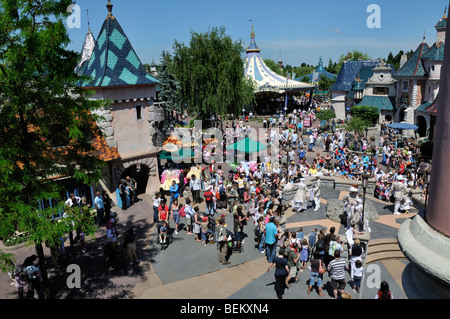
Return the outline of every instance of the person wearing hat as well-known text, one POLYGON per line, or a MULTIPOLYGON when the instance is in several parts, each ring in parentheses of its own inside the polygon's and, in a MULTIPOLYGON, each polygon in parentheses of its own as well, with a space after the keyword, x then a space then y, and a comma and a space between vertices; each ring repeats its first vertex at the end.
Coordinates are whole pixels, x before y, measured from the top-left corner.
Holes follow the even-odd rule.
POLYGON ((346 223, 349 225, 350 225, 354 222, 357 226, 362 224, 363 221, 361 220, 363 209, 362 200, 361 198, 357 198, 356 200, 356 204, 352 209, 352 219, 346 223))
POLYGON ((292 201, 292 206, 295 211, 301 212, 307 209, 307 203, 308 201, 307 196, 308 190, 304 182, 305 182, 305 178, 300 178, 299 188, 298 189, 292 201))
POLYGON ((358 190, 356 187, 352 186, 351 188, 350 186, 349 192, 348 194, 344 196, 343 200, 344 206, 344 211, 346 215, 347 221, 347 227, 350 226, 354 209, 357 204, 357 199, 359 199, 358 190))
POLYGON ((409 202, 410 201, 408 197, 409 191, 405 183, 403 183, 404 179, 403 175, 399 175, 398 177, 397 175, 397 179, 392 185, 391 190, 389 194, 389 197, 394 196, 395 203, 394 210, 394 214, 396 215, 400 215, 399 209, 402 208, 408 212, 410 207, 409 202))

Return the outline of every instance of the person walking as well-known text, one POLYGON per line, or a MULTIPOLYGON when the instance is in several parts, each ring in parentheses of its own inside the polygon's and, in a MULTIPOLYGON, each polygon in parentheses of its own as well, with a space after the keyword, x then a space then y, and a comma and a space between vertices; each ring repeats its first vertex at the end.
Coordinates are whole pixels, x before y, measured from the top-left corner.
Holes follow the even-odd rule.
POLYGON ((129 189, 130 200, 130 204, 132 204, 138 201, 137 198, 137 183, 134 179, 129 176, 126 176, 125 182, 125 186, 129 189))
POLYGON ((158 191, 153 197, 153 209, 154 214, 153 216, 154 222, 156 225, 159 221, 158 212, 159 207, 161 203, 160 193, 158 191))
POLYGON ((301 263, 301 271, 305 270, 307 261, 308 261, 308 257, 309 247, 307 239, 306 238, 302 240, 301 247, 300 259, 301 263))
POLYGON ((309 295, 317 279, 317 284, 319 297, 323 297, 324 295, 322 291, 322 286, 323 274, 325 271, 325 266, 322 260, 318 251, 313 252, 313 256, 310 261, 311 271, 309 284, 307 294, 309 295))
POLYGON ((192 173, 191 178, 189 185, 192 195, 194 204, 195 203, 201 203, 200 192, 202 186, 200 178, 197 178, 195 174, 193 174, 192 173))
POLYGON ((274 259, 276 255, 276 246, 277 242, 278 230, 277 226, 274 224, 275 218, 274 216, 270 217, 269 222, 267 223, 265 228, 266 234, 265 242, 266 246, 266 253, 268 261, 268 262, 272 264, 274 259))
POLYGON ((301 255, 297 253, 298 245, 295 241, 292 245, 292 248, 289 244, 289 241, 285 241, 284 244, 285 252, 284 256, 285 255, 288 261, 289 271, 289 273, 286 280, 286 285, 288 288, 291 287, 290 281, 293 277, 296 284, 299 280, 297 274, 297 264, 301 255))
POLYGON ((169 207, 171 207, 174 200, 179 198, 179 186, 174 179, 172 182, 172 184, 169 190, 170 196, 170 200, 169 207))
POLYGON ((139 263, 140 261, 137 256, 136 249, 136 236, 133 228, 129 228, 125 235, 124 240, 123 248, 124 248, 130 261, 130 265, 132 265, 135 263, 139 263))
POLYGON ((218 249, 218 262, 223 264, 224 265, 230 264, 231 263, 227 260, 228 250, 228 240, 227 231, 225 225, 225 219, 222 217, 218 219, 217 233, 218 249))
POLYGON ((355 263, 354 269, 352 270, 353 286, 353 291, 360 292, 361 283, 363 274, 363 268, 361 260, 357 260, 355 263))
POLYGON ((175 228, 175 234, 178 234, 178 229, 180 221, 180 216, 179 211, 181 207, 179 206, 182 206, 178 204, 178 199, 174 199, 170 209, 171 211, 171 215, 173 222, 174 220, 175 228))
POLYGON ((329 263, 327 268, 330 273, 331 283, 334 295, 334 299, 338 299, 338 289, 342 295, 346 286, 345 275, 345 271, 349 268, 346 261, 340 257, 341 250, 336 250, 334 253, 334 259, 329 263))
POLYGON ((276 268, 274 273, 275 277, 275 289, 278 299, 282 299, 283 294, 285 289, 289 287, 286 286, 286 278, 289 274, 289 270, 288 261, 283 254, 285 249, 281 249, 278 255, 273 258, 273 261, 266 271, 268 272, 274 267, 276 268))
POLYGON ((100 226, 103 224, 105 217, 104 212, 105 212, 104 208, 104 204, 103 197, 101 196, 99 191, 97 191, 94 200, 94 205, 97 212, 97 225, 100 226))

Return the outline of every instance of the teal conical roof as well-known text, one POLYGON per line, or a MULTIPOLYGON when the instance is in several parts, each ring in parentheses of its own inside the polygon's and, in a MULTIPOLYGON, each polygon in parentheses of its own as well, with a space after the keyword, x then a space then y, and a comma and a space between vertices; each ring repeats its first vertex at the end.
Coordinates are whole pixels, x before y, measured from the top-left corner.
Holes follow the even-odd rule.
POLYGON ((112 14, 112 5, 108 4, 108 9, 109 13, 99 33, 94 50, 84 73, 85 76, 89 76, 91 80, 83 83, 82 87, 108 87, 119 86, 142 85, 155 85, 161 83, 157 79, 149 74, 144 67, 133 48, 128 38, 117 20, 112 14))

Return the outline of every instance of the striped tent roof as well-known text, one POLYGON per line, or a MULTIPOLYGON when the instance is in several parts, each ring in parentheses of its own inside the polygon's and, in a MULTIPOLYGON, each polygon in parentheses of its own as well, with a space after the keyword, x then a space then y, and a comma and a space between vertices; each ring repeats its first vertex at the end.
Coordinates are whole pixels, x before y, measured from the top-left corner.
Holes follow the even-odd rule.
POLYGON ((255 41, 255 34, 252 26, 251 41, 246 51, 247 53, 244 70, 246 76, 252 80, 256 86, 257 90, 310 90, 315 88, 315 86, 311 84, 293 80, 294 79, 289 79, 272 71, 265 63, 260 53, 261 49, 257 45, 255 41))

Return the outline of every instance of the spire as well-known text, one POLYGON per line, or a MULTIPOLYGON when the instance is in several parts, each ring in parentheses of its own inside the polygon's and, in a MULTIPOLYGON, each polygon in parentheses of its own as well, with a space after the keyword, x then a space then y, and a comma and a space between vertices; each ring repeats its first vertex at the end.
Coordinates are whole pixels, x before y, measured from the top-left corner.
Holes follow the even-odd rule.
POLYGON ((256 45, 255 38, 255 34, 253 28, 253 24, 252 26, 251 37, 250 44, 247 48, 246 52, 248 53, 253 52, 260 52, 260 48, 256 45))
POLYGON ((108 10, 108 14, 107 19, 110 18, 114 18, 113 14, 112 13, 113 5, 110 0, 108 0, 108 2, 106 6, 108 10))
POLYGON ((88 10, 86 10, 87 12, 87 17, 88 29, 89 33, 91 31, 90 26, 89 15, 88 10))

